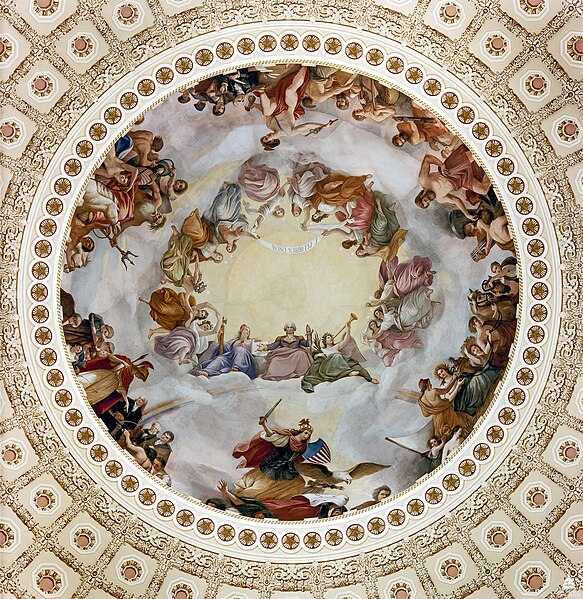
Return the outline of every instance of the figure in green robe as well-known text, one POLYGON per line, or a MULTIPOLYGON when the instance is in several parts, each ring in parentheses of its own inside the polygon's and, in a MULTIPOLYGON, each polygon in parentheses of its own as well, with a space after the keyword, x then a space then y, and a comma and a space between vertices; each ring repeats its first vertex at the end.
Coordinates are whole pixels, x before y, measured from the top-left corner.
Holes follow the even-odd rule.
POLYGON ((335 345, 333 334, 325 333, 322 338, 323 347, 321 351, 314 356, 314 361, 300 382, 302 389, 308 393, 314 392, 314 387, 323 382, 333 382, 348 376, 359 376, 374 384, 380 383, 377 379, 372 378, 370 374, 360 363, 364 358, 356 346, 350 330, 351 322, 349 321, 346 326, 346 330, 340 342, 335 345))

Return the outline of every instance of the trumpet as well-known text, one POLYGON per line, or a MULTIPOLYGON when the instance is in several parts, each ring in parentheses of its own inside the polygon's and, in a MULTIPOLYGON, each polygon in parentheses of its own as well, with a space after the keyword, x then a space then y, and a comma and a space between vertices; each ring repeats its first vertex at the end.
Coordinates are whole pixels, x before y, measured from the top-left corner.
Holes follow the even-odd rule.
POLYGON ((358 319, 358 316, 353 313, 351 313, 348 321, 347 324, 342 327, 333 337, 333 339, 334 339, 343 332, 347 325, 358 319))

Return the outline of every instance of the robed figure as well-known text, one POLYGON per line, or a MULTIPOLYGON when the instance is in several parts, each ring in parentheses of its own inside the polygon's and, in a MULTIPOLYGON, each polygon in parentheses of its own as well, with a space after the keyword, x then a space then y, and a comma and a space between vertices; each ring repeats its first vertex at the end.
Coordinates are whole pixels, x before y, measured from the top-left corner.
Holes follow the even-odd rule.
POLYGON ((154 367, 149 361, 133 362, 123 355, 111 355, 107 357, 89 360, 77 376, 95 412, 100 415, 108 410, 121 400, 127 401, 129 388, 135 377, 144 382, 148 377, 150 369, 154 367))
POLYGON ((329 333, 324 333, 319 351, 315 354, 313 363, 302 378, 301 383, 302 390, 308 393, 314 392, 314 386, 324 382, 334 382, 346 377, 361 377, 374 384, 379 384, 378 380, 372 376, 361 364, 365 359, 356 344, 351 334, 351 318, 344 327, 346 329, 339 343, 334 342, 335 336, 329 333))
POLYGON ((311 333, 311 328, 307 325, 306 330, 307 338, 295 334, 296 326, 294 322, 288 321, 284 326, 286 335, 278 336, 273 343, 267 344, 262 347, 268 351, 266 360, 267 364, 267 369, 262 378, 266 380, 279 381, 303 376, 314 361, 309 350, 312 344, 311 333))
POLYGON ((298 465, 309 460, 315 463, 325 463, 330 461, 330 452, 322 438, 313 443, 308 443, 314 430, 307 419, 301 420, 297 429, 270 428, 263 416, 259 421, 264 430, 252 437, 250 441, 240 443, 233 450, 233 457, 242 459, 237 468, 250 468, 250 471, 234 483, 233 491, 236 495, 250 499, 275 499, 286 500, 305 492, 305 482, 297 468, 298 465))

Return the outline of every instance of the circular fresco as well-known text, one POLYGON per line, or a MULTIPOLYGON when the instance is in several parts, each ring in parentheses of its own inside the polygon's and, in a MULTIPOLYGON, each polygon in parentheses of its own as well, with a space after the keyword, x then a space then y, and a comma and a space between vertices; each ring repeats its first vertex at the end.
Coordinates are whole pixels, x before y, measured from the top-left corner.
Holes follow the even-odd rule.
MULTIPOLYGON (((205 79, 174 95, 140 118, 111 148, 89 180, 73 216, 65 251, 61 298, 64 337, 77 379, 94 411, 117 442, 158 481, 218 509, 253 517, 292 520, 329 517, 377 504, 402 491, 453 456, 489 406, 507 364, 516 329, 516 309, 519 299, 518 265, 507 217, 487 174, 466 145, 437 116, 401 92, 367 77, 321 65, 290 64, 249 67, 205 79)), ((475 460, 465 458, 444 489, 453 490, 477 469, 475 460)), ((477 120, 471 130, 477 141, 488 138, 489 126, 477 120)), ((515 170, 511 158, 500 157, 497 170, 507 177, 515 170)), ((474 109, 462 105, 457 116, 461 123, 475 122, 474 109)), ((417 499, 406 504, 409 517, 423 514, 425 503, 417 499)), ((473 451, 476 461, 488 460, 491 446, 482 442, 473 451)), ((95 122, 88 136, 97 141, 105 136, 106 125, 95 122)), ((443 492, 435 487, 426 499, 430 505, 441 502, 443 492)), ((440 82, 426 80, 426 94, 440 94, 440 82)), ((537 220, 524 219, 525 234, 535 236, 537 220)), ((144 96, 155 83, 144 79, 136 89, 144 96)), ((89 156, 93 147, 88 138, 76 153, 89 156)), ((103 119, 114 124, 120 117, 111 109, 103 119)), ((526 364, 536 363, 538 350, 532 346, 526 364)), ((91 459, 105 462, 108 454, 93 451, 91 459)), ((31 290, 33 298, 44 292, 39 282, 31 290)), ((48 236, 52 221, 45 218, 43 234, 48 236)), ((549 293, 541 282, 537 300, 549 293)))

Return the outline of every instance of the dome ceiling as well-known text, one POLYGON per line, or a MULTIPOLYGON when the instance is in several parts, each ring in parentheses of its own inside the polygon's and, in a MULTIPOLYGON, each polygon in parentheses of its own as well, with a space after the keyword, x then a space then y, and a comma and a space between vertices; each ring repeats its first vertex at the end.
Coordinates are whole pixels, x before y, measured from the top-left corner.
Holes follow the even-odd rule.
POLYGON ((583 448, 579 286, 582 178, 580 82, 583 28, 577 9, 547 0, 489 3, 457 1, 355 3, 205 3, 168 0, 82 3, 33 0, 10 15, 0 38, 6 103, 0 124, 2 207, 2 401, 0 440, 3 479, 0 542, 2 588, 13 597, 131 596, 208 597, 545 597, 580 588, 583 539, 580 462, 583 448), (447 458, 439 453, 459 423, 464 442, 447 458), (434 462, 426 457, 426 443, 435 434, 434 462))

